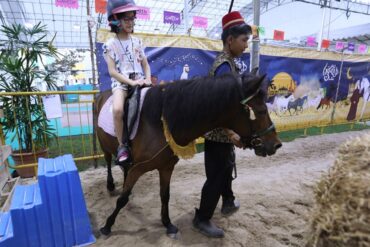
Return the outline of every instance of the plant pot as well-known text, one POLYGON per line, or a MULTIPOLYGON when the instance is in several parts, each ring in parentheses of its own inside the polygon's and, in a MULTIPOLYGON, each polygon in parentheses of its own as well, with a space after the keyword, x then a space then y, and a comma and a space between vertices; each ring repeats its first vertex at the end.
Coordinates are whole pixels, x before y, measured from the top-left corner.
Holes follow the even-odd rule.
MULTIPOLYGON (((24 165, 28 164, 37 163, 39 157, 44 157, 44 158, 48 156, 48 147, 44 149, 40 150, 34 154, 33 152, 28 152, 24 153, 24 152, 20 153, 19 151, 14 151, 11 155, 14 161, 16 166, 24 165)), ((34 167, 28 167, 24 168, 16 168, 17 173, 18 173, 21 178, 27 178, 31 177, 36 176, 35 169, 34 167)))

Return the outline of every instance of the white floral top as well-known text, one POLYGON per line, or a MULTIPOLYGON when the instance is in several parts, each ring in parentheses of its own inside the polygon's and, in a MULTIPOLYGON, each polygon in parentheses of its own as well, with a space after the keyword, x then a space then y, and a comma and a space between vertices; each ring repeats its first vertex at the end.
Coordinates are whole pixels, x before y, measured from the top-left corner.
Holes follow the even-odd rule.
MULTIPOLYGON (((132 36, 127 40, 120 40, 116 37, 109 39, 103 46, 104 57, 110 56, 114 60, 116 67, 117 72, 129 78, 129 73, 136 73, 136 79, 140 79, 144 78, 143 69, 141 63, 145 56, 143 45, 141 39, 132 36)), ((111 76, 112 84, 120 83, 111 76)))

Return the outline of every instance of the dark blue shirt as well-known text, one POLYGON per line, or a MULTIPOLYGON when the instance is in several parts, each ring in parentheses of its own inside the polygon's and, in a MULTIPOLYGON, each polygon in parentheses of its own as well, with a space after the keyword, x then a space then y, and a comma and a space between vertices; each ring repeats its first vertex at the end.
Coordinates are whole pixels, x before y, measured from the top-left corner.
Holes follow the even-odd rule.
POLYGON ((216 69, 214 74, 215 76, 219 76, 224 74, 229 73, 232 71, 230 66, 228 62, 225 62, 223 63, 216 69))

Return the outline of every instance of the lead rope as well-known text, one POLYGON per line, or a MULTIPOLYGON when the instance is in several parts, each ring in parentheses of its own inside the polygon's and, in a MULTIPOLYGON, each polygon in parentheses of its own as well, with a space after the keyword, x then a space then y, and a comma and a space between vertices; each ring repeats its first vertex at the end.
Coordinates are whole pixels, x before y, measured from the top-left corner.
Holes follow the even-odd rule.
POLYGON ((237 177, 237 170, 236 163, 235 152, 235 148, 233 145, 233 165, 234 177, 232 177, 232 180, 235 180, 237 177))
POLYGON ((147 160, 143 161, 133 164, 133 166, 141 164, 144 164, 150 162, 154 159, 169 146, 168 142, 164 147, 157 152, 154 156, 151 156, 153 157, 147 160))

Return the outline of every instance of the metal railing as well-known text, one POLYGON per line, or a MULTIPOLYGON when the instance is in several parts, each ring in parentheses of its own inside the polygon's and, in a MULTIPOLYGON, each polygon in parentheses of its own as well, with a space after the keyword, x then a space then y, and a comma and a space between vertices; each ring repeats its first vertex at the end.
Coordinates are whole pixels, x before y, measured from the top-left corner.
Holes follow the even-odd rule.
MULTIPOLYGON (((27 97, 32 96, 33 102, 26 101, 26 105, 18 107, 25 107, 24 111, 29 119, 30 129, 32 129, 31 125, 35 118, 29 110, 31 104, 37 104, 41 109, 45 109, 44 101, 45 97, 52 95, 59 95, 61 104, 60 104, 62 115, 61 117, 47 120, 48 125, 52 126, 53 132, 55 136, 54 140, 49 141, 44 131, 43 142, 43 146, 48 149, 47 157, 53 157, 67 153, 71 153, 76 161, 95 159, 103 157, 97 145, 94 127, 94 121, 93 107, 95 96, 100 91, 96 90, 88 91, 59 91, 37 92, 0 92, 0 103, 6 97, 10 97, 12 102, 15 97, 27 97)), ((9 145, 20 154, 22 165, 13 166, 12 164, 8 166, 12 168, 22 169, 30 167, 37 169, 37 162, 34 138, 31 138, 32 144, 32 150, 34 154, 34 162, 30 163, 24 164, 22 155, 26 152, 22 146, 18 127, 16 126, 14 131, 4 136, 3 130, 0 132, 1 138, 9 145)), ((12 119, 4 119, 5 121, 10 120, 17 124, 17 117, 16 112, 13 108, 13 114, 12 119)), ((33 137, 35 137, 35 133, 32 133, 33 137)), ((44 124, 45 128, 48 126, 44 124)))

